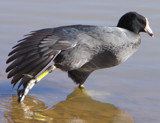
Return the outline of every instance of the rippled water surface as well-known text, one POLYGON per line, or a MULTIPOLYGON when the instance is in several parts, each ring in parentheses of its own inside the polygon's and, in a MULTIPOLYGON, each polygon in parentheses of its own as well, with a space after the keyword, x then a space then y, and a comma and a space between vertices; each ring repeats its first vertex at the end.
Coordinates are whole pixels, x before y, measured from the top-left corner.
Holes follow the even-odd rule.
POLYGON ((25 122, 23 123, 32 122, 46 122, 50 123, 54 122, 59 123, 105 123, 109 122, 118 123, 160 123, 160 81, 159 77, 160 73, 160 40, 159 42, 160 34, 160 26, 159 22, 160 18, 160 6, 159 8, 160 1, 156 0, 152 1, 148 0, 130 0, 132 1, 124 0, 119 1, 109 0, 83 0, 79 1, 71 0, 51 0, 29 0, 25 1, 19 0, 1 0, 0 3, 0 57, 0 122, 25 122), (11 51, 11 47, 16 44, 16 41, 23 38, 22 36, 33 30, 50 27, 55 27, 65 25, 79 24, 102 25, 115 26, 121 16, 128 11, 136 11, 149 18, 150 24, 156 38, 152 38, 145 34, 141 33, 142 41, 140 49, 129 59, 124 63, 119 66, 113 68, 95 71, 88 79, 85 84, 85 90, 77 88, 75 84, 67 76, 67 74, 59 70, 56 70, 45 78, 32 89, 29 94, 21 104, 17 102, 16 88, 12 89, 10 82, 6 77, 5 69, 7 66, 5 62, 7 58, 7 54, 11 51))

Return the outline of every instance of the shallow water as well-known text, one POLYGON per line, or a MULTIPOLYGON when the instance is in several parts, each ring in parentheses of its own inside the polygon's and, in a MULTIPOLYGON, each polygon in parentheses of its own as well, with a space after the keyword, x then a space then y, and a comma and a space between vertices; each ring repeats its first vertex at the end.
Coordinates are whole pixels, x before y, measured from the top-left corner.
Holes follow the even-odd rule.
POLYGON ((126 114, 125 115, 125 111, 120 109, 112 104, 108 103, 103 103, 99 101, 97 101, 93 99, 86 93, 84 89, 82 90, 78 89, 80 88, 75 88, 73 92, 67 96, 67 98, 63 101, 61 101, 51 107, 46 106, 44 101, 43 103, 43 101, 31 96, 27 96, 24 102, 20 104, 17 104, 17 96, 15 95, 3 95, 3 97, 0 97, 1 104, 0 105, 2 107, 6 107, 2 110, 5 111, 2 113, 4 118, 5 118, 4 121, 13 122, 11 121, 18 122, 23 122, 21 121, 30 122, 52 122, 63 123, 67 122, 72 123, 79 123, 94 122, 101 123, 112 122, 129 123, 133 123, 134 121, 130 115, 126 114), (83 104, 82 102, 83 99, 83 104))
POLYGON ((133 1, 122 0, 118 2, 111 0, 96 0, 88 1, 84 0, 78 1, 70 0, 66 1, 62 0, 61 1, 55 0, 42 0, 36 1, 30 0, 26 1, 16 0, 12 1, 8 0, 1 0, 0 5, 0 42, 1 40, 0 50, 0 122, 46 122, 89 123, 99 122, 102 123, 111 122, 130 123, 134 122, 139 123, 145 122, 146 123, 156 123, 160 122, 159 113, 160 115, 160 85, 159 81, 160 65, 160 43, 158 39, 160 38, 160 23, 159 25, 160 16, 159 12, 160 10, 159 6, 160 2, 157 0, 152 1, 146 0, 131 0, 133 1), (120 16, 129 11, 136 11, 149 18, 150 24, 156 38, 151 38, 146 34, 142 34, 142 43, 140 48, 136 54, 134 55, 124 63, 119 66, 113 68, 96 71, 88 78, 85 84, 85 90, 81 90, 75 87, 77 86, 67 77, 67 74, 59 70, 56 70, 45 78, 32 89, 22 104, 17 103, 16 88, 12 89, 10 82, 11 81, 6 79, 5 69, 7 66, 5 62, 7 58, 7 54, 11 51, 11 47, 16 44, 16 41, 22 38, 22 36, 33 30, 50 27, 53 27, 65 25, 78 24, 104 25, 115 26, 120 16))

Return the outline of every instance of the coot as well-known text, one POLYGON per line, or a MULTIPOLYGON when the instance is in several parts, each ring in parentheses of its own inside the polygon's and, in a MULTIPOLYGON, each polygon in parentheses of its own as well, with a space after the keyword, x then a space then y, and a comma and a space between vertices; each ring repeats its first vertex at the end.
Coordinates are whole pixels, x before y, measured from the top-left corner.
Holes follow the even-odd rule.
POLYGON ((136 52, 140 45, 141 39, 139 33, 144 32, 148 33, 149 35, 153 37, 153 33, 151 29, 147 18, 135 12, 129 12, 121 17, 116 27, 101 26, 85 25, 76 25, 64 26, 53 28, 48 28, 35 31, 28 35, 17 44, 9 54, 9 59, 7 60, 7 64, 10 63, 6 70, 8 73, 8 78, 12 78, 11 83, 15 86, 17 82, 21 80, 18 87, 18 94, 19 98, 18 101, 21 102, 27 94, 32 87, 38 82, 46 75, 54 69, 58 68, 64 71, 68 72, 68 76, 77 84, 81 87, 89 75, 94 71, 98 69, 109 68, 120 64, 127 60, 132 54, 136 52), (47 68, 43 73, 36 77, 36 75, 44 69, 52 60, 55 64, 47 68), (19 88, 22 84, 23 89, 19 90, 19 88))

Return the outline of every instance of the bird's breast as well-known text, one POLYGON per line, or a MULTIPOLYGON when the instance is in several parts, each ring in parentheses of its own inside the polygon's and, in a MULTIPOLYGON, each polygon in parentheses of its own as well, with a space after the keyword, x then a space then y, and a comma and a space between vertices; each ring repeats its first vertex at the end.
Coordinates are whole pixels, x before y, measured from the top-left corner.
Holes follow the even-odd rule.
POLYGON ((123 63, 124 62, 138 50, 140 44, 140 40, 139 42, 126 44, 118 48, 116 55, 115 53, 118 64, 123 63))

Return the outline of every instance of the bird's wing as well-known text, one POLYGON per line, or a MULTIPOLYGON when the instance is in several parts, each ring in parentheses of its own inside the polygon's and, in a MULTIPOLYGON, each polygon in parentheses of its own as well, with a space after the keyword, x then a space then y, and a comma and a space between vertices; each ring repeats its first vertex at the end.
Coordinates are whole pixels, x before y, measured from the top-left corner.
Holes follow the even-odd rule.
POLYGON ((19 41, 19 43, 15 46, 14 46, 12 51, 9 54, 10 57, 9 58, 6 63, 10 63, 11 64, 7 67, 6 72, 8 72, 8 78, 9 78, 13 77, 11 82, 13 85, 13 86, 22 78, 24 74, 29 74, 33 76, 37 75, 41 70, 45 67, 63 50, 74 47, 76 45, 76 41, 72 42, 71 40, 67 40, 65 36, 63 31, 56 31, 56 29, 54 28, 47 28, 49 29, 44 29, 32 32, 31 34, 27 35, 27 37, 19 41))

